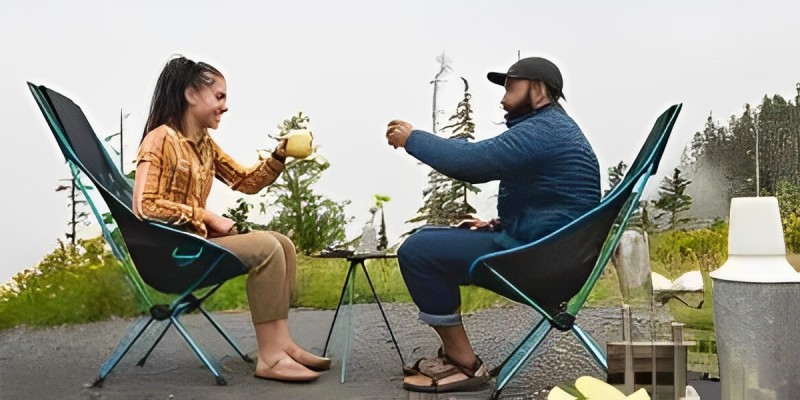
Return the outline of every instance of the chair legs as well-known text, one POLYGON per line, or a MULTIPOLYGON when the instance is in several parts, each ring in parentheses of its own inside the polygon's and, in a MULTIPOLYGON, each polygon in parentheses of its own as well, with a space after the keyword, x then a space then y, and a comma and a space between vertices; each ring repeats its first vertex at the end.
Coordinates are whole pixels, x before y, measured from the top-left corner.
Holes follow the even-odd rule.
MULTIPOLYGON (((508 383, 516 374, 541 344, 553 328, 546 318, 542 318, 530 332, 521 342, 497 368, 493 372, 499 371, 497 377, 494 391, 492 395, 492 399, 497 399, 502 391, 508 383)), ((608 370, 606 356, 599 345, 590 335, 577 325, 573 325, 571 330, 575 335, 587 351, 602 368, 606 371, 608 370)))
POLYGON ((608 372, 607 357, 595 340, 590 335, 577 325, 573 325, 572 331, 587 351, 603 369, 604 371, 608 372))
POLYGON ((227 383, 208 358, 197 345, 178 319, 176 316, 172 316, 170 319, 178 331, 196 355, 206 367, 215 377, 218 385, 226 385, 227 383))
POLYGON ((504 388, 525 363, 533 354, 553 328, 547 319, 542 318, 531 331, 501 364, 500 370, 496 380, 494 391, 492 395, 492 399, 497 399, 504 388))
POLYGON ((173 324, 169 320, 162 329, 160 333, 157 338, 145 354, 139 361, 136 365, 141 367, 145 365, 146 360, 157 345, 163 337, 169 328, 173 324))
POLYGON ((93 384, 92 387, 102 387, 105 378, 113 369, 129 350, 136 341, 140 338, 142 334, 148 327, 154 319, 150 317, 139 317, 129 329, 125 336, 121 340, 112 354, 107 361, 102 364, 98 377, 93 384))
MULTIPOLYGON (((180 307, 166 320, 162 321, 165 325, 160 331, 156 339, 136 365, 143 366, 149 356, 164 336, 170 326, 175 326, 179 333, 201 361, 215 377, 217 384, 226 386, 226 382, 216 368, 195 342, 178 318, 188 308, 180 307)), ((154 327, 152 323, 156 320, 152 317, 139 317, 134 323, 118 345, 111 357, 101 366, 100 373, 92 387, 101 387, 105 378, 115 367, 131 348, 142 336, 147 329, 154 327)), ((196 306, 202 314, 233 348, 243 360, 250 363, 255 361, 245 354, 233 340, 202 307, 196 306)))

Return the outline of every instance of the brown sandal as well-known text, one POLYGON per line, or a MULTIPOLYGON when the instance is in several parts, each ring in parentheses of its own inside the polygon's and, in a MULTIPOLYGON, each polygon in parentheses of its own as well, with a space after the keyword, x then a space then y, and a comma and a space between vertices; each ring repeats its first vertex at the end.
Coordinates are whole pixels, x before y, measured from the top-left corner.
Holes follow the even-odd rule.
POLYGON ((427 359, 423 358, 419 360, 410 368, 404 368, 404 376, 423 375, 431 379, 431 385, 415 385, 403 382, 403 388, 409 391, 420 392, 427 392, 440 393, 458 391, 478 391, 486 389, 490 378, 489 374, 484 364, 480 358, 476 356, 477 360, 472 366, 468 367, 459 364, 443 353, 441 347, 438 353, 438 357, 434 359, 427 359), (467 378, 462 380, 445 384, 438 384, 443 379, 457 374, 462 372, 467 378))

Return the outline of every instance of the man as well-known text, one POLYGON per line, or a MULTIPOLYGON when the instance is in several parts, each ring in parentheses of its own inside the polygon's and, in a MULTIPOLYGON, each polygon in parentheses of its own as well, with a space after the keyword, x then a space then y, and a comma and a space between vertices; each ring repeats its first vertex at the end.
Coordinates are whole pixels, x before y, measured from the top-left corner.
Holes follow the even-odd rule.
POLYGON ((414 130, 409 123, 399 120, 390 121, 386 134, 389 145, 402 148, 417 159, 449 177, 472 183, 499 180, 497 218, 487 222, 474 219, 461 225, 462 229, 448 227, 423 229, 411 235, 398 250, 400 269, 413 300, 420 310, 419 317, 436 331, 443 343, 437 358, 419 360, 404 379, 404 388, 413 391, 437 392, 483 390, 489 380, 488 370, 474 352, 461 321, 459 285, 468 284, 468 270, 473 261, 483 255, 532 242, 558 229, 597 205, 600 199, 599 167, 593 149, 580 129, 559 103, 563 96, 563 78, 557 66, 545 58, 531 57, 515 62, 506 73, 491 72, 487 76, 492 83, 504 86, 505 94, 501 101, 508 130, 496 137, 476 142, 445 139, 424 131, 414 130))

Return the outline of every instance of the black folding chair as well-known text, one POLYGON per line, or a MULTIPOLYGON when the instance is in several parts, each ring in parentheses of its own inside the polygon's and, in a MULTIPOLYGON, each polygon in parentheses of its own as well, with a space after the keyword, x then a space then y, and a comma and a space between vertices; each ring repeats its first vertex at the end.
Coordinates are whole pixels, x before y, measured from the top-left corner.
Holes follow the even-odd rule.
POLYGON ((84 193, 110 247, 125 269, 140 298, 149 309, 149 316, 144 316, 135 321, 112 355, 102 366, 94 386, 100 387, 106 377, 149 327, 158 325, 153 321, 165 321, 156 339, 137 365, 143 366, 147 358, 169 328, 174 325, 191 349, 216 378, 217 385, 225 385, 226 381, 179 320, 179 316, 196 310, 203 314, 245 362, 253 362, 234 342, 200 305, 228 279, 247 273, 247 269, 234 254, 202 237, 175 229, 166 225, 138 219, 131 210, 132 198, 132 183, 116 168, 94 132, 81 108, 69 99, 51 89, 27 83, 52 132, 78 185, 84 193), (93 189, 98 190, 114 221, 105 219, 88 193, 93 189), (178 295, 170 304, 154 304, 147 286, 164 293, 178 295), (81 183, 82 175, 91 181, 91 188, 81 183))
POLYGON ((542 315, 542 319, 532 327, 529 333, 501 364, 491 372, 497 376, 493 398, 497 397, 507 384, 531 356, 553 328, 563 331, 572 331, 587 350, 602 367, 607 370, 607 359, 599 345, 574 321, 601 275, 619 240, 649 178, 655 173, 682 105, 678 104, 669 108, 659 117, 624 179, 595 208, 551 234, 527 245, 486 255, 476 260, 470 268, 471 283, 488 289, 516 301, 529 305, 542 315))

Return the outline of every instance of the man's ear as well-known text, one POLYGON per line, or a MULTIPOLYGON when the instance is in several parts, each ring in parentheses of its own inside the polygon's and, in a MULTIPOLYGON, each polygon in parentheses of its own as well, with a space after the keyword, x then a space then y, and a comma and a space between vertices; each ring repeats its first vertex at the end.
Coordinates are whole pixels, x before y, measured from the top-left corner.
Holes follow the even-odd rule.
POLYGON ((531 81, 529 91, 531 99, 532 100, 534 109, 535 109, 550 102, 546 86, 542 81, 531 81))
POLYGON ((186 100, 187 100, 188 104, 193 105, 197 104, 197 90, 190 86, 189 86, 185 89, 184 94, 186 100))

